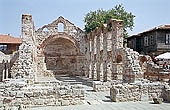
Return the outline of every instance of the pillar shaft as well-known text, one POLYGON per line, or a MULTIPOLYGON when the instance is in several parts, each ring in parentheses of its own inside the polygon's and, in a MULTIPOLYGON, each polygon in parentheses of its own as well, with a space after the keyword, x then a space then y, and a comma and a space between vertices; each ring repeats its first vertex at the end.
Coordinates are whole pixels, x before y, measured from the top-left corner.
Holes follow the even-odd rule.
POLYGON ((104 28, 103 39, 103 81, 107 81, 107 39, 106 32, 107 30, 104 24, 104 28))
POLYGON ((100 80, 100 35, 97 35, 96 44, 96 50, 97 48, 96 53, 96 58, 97 66, 96 64, 97 68, 96 66, 97 72, 97 80, 100 80))
POLYGON ((116 56, 117 42, 117 24, 115 20, 113 21, 112 22, 112 39, 111 37, 112 41, 112 54, 111 52, 112 58, 112 77, 111 75, 112 79, 116 79, 117 66, 116 65, 116 56))
POLYGON ((118 74, 117 72, 119 69, 117 65, 117 61, 116 60, 117 56, 116 53, 117 53, 116 51, 121 48, 123 48, 123 34, 122 29, 123 31, 122 21, 115 20, 111 20, 112 30, 112 39, 111 37, 112 41, 112 54, 111 52, 112 58, 112 79, 117 79, 117 74, 118 74))
POLYGON ((86 55, 87 59, 87 76, 85 77, 89 77, 90 75, 90 63, 91 59, 90 52, 90 36, 88 34, 87 39, 88 37, 87 44, 87 55, 86 53, 87 57, 86 55))
POLYGON ((2 76, 2 81, 4 81, 5 77, 5 69, 3 69, 2 76))
POLYGON ((94 36, 92 34, 91 45, 91 60, 92 64, 91 62, 91 67, 92 75, 91 73, 92 77, 91 75, 92 79, 94 79, 94 63, 95 65, 94 56, 94 36))

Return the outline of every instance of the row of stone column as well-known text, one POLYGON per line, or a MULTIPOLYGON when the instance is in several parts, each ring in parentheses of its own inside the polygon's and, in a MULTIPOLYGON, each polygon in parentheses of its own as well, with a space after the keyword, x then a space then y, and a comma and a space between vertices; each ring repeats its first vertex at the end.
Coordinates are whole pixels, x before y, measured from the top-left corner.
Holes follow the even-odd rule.
POLYGON ((8 61, 3 61, 1 64, 2 73, 1 78, 0 80, 3 81, 4 81, 4 80, 9 78, 9 65, 8 61))
POLYGON ((88 69, 88 75, 86 75, 94 80, 99 80, 108 81, 112 76, 116 70, 114 64, 116 56, 116 49, 121 48, 123 48, 123 44, 122 25, 122 21, 114 20, 109 20, 111 21, 107 24, 103 24, 100 28, 97 28, 93 31, 87 35, 88 40, 87 43, 87 55, 86 53, 88 69))

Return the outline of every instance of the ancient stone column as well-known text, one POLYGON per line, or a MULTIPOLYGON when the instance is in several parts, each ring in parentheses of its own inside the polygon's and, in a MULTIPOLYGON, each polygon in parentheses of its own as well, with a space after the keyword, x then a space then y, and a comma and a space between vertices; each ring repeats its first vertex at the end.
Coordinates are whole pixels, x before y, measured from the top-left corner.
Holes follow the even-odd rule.
POLYGON ((34 52, 33 54, 34 44, 33 40, 34 32, 34 24, 32 20, 32 15, 24 14, 22 16, 22 43, 20 47, 19 48, 19 56, 18 60, 19 63, 17 76, 23 78, 29 79, 30 83, 31 82, 34 80, 35 76, 33 61, 33 56, 34 52))
POLYGON ((112 38, 111 40, 112 34, 109 28, 111 27, 107 26, 107 29, 108 31, 106 35, 107 37, 107 80, 111 80, 112 78, 111 79, 112 73, 112 60, 111 62, 112 58, 111 56, 112 46, 112 38))
POLYGON ((2 74, 2 81, 4 81, 5 77, 5 69, 3 69, 2 74))
POLYGON ((111 23, 112 27, 112 39, 111 37, 112 43, 112 54, 111 52, 112 58, 112 79, 116 79, 117 77, 117 71, 118 69, 117 66, 118 68, 116 58, 117 57, 116 53, 117 49, 122 48, 123 48, 123 40, 122 29, 123 29, 122 25, 122 21, 118 21, 114 19, 112 19, 110 23, 111 23))
POLYGON ((116 75, 118 75, 116 73, 117 69, 116 56, 116 51, 117 47, 116 49, 117 41, 117 24, 116 20, 112 20, 111 22, 112 28, 112 54, 111 52, 112 56, 112 79, 116 79, 116 75))
POLYGON ((90 46, 90 59, 89 64, 90 62, 89 67, 89 78, 92 78, 92 46, 91 33, 89 38, 90 42, 89 40, 90 46))
POLYGON ((8 79, 9 73, 8 69, 9 71, 9 64, 7 60, 5 64, 6 64, 6 79, 8 79))
POLYGON ((6 78, 4 79, 8 79, 8 74, 9 76, 8 72, 9 72, 7 67, 6 72, 6 78))
POLYGON ((107 26, 105 23, 103 26, 103 81, 107 81, 107 35, 106 37, 107 30, 107 26))
POLYGON ((123 48, 123 21, 121 20, 117 20, 117 48, 123 48))
POLYGON ((96 34, 97 30, 96 32, 97 29, 96 28, 93 32, 94 40, 94 76, 93 80, 97 80, 97 38, 96 34))
MULTIPOLYGON (((103 32, 102 32, 102 29, 100 33, 100 80, 103 80, 103 32)), ((101 28, 100 28, 101 29, 101 28)))
POLYGON ((2 70, 1 78, 0 76, 0 81, 4 81, 5 75, 5 60, 2 60, 0 67, 0 73, 2 70))
POLYGON ((92 79, 94 79, 94 68, 95 64, 94 53, 94 35, 93 37, 94 34, 92 32, 91 37, 91 63, 92 61, 91 65, 92 77, 91 75, 92 79))
POLYGON ((96 70, 97 74, 97 80, 100 80, 100 63, 101 65, 100 60, 100 36, 101 32, 100 29, 97 29, 97 33, 96 44, 96 64, 97 62, 96 66, 97 72, 96 70))
POLYGON ((87 70, 88 68, 87 72, 87 76, 85 77, 89 77, 90 75, 89 76, 90 72, 90 64, 91 60, 90 51, 90 34, 88 34, 87 37, 87 53, 86 51, 87 55, 86 53, 87 61, 87 68, 88 66, 87 70))

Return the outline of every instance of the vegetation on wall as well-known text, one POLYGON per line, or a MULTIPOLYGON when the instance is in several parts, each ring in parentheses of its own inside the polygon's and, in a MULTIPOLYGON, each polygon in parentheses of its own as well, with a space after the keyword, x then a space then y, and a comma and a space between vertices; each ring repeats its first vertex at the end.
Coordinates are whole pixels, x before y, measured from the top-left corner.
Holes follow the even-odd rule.
POLYGON ((85 31, 88 33, 92 31, 97 27, 100 27, 100 25, 106 23, 111 19, 116 19, 123 20, 123 32, 125 40, 125 42, 128 35, 127 29, 128 31, 128 29, 133 30, 134 24, 134 20, 135 16, 130 12, 128 12, 125 10, 123 5, 122 4, 118 4, 120 5, 117 5, 113 8, 109 10, 107 10, 99 9, 95 11, 91 11, 88 13, 86 15, 84 19, 85 25, 85 31))

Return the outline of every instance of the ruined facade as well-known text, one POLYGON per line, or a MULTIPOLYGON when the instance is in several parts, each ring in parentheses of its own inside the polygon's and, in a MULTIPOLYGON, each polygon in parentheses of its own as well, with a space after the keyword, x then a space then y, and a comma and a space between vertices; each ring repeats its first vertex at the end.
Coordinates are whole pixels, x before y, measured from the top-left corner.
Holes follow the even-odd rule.
MULTIPOLYGON (((146 90, 140 89, 141 85, 136 85, 135 81, 137 82, 144 78, 143 73, 146 68, 142 67, 143 63, 139 63, 139 54, 131 49, 123 47, 123 33, 122 35, 123 28, 122 21, 113 19, 107 24, 104 24, 97 28, 92 32, 88 34, 84 32, 79 28, 74 25, 69 21, 61 17, 51 23, 40 28, 36 30, 32 19, 32 15, 22 15, 22 43, 19 48, 19 51, 15 53, 12 57, 10 61, 10 70, 9 68, 11 79, 6 78, 8 72, 4 73, 1 77, 3 78, 3 82, 0 82, 0 107, 24 105, 25 106, 52 106, 69 105, 82 104, 85 98, 85 89, 78 84, 73 85, 57 80, 58 75, 80 76, 85 76, 89 79, 92 79, 93 86, 93 90, 98 91, 111 91, 111 97, 113 101, 128 101, 127 97, 121 97, 125 94, 130 91, 134 92, 136 87, 139 90, 137 100, 141 100, 141 93, 146 90), (59 25, 61 22, 63 25, 63 30, 61 33, 59 30, 59 25), (126 83, 133 83, 134 83, 133 87, 131 84, 130 86, 126 83), (128 90, 122 89, 123 85, 128 90)), ((160 84, 150 91, 152 94, 156 91, 162 92, 164 88, 164 84, 162 85, 160 84)), ((130 97, 135 98, 130 94, 126 94, 130 97)), ((148 85, 145 89, 150 89, 148 85)), ((164 93, 169 94, 168 90, 164 93)), ((143 83, 147 85, 150 83, 143 83)), ((143 95, 149 95, 147 93, 143 95)), ((157 94, 159 98, 160 94, 157 94)), ((150 98, 151 96, 149 92, 150 98)))
POLYGON ((137 79, 143 77, 143 73, 139 64, 138 58, 139 54, 131 49, 123 47, 123 22, 119 20, 114 20, 113 18, 108 24, 104 24, 89 34, 87 36, 87 61, 87 65, 89 65, 88 70, 88 76, 93 79, 96 80, 109 81, 119 79, 123 80, 125 82, 133 82, 137 79))
POLYGON ((143 77, 143 73, 139 64, 138 58, 139 54, 131 49, 123 47, 123 33, 122 35, 123 28, 122 21, 118 20, 112 20, 107 24, 103 24, 101 27, 97 28, 92 32, 88 34, 84 33, 81 29, 73 25, 72 23, 60 16, 58 19, 49 24, 42 27, 35 31, 33 20, 31 15, 22 15, 22 44, 19 50, 19 56, 13 67, 12 66, 11 74, 13 78, 18 77, 24 77, 33 81, 37 81, 37 78, 46 77, 55 77, 59 74, 78 75, 85 75, 93 80, 110 81, 114 79, 121 79, 127 82, 133 82, 137 79, 143 77), (59 32, 58 27, 59 23, 63 23, 63 32, 59 32))
POLYGON ((18 77, 27 77, 27 79, 30 79, 36 81, 38 76, 38 78, 45 77, 55 77, 55 75, 59 74, 80 75, 84 75, 85 67, 85 33, 79 28, 73 25, 72 23, 60 16, 58 19, 49 24, 42 27, 37 30, 35 30, 33 21, 31 15, 23 15, 22 18, 22 45, 20 46, 18 59, 13 68, 11 72, 13 78, 18 77), (58 29, 58 23, 62 23, 64 27, 63 32, 59 32, 58 29))

